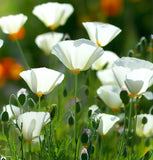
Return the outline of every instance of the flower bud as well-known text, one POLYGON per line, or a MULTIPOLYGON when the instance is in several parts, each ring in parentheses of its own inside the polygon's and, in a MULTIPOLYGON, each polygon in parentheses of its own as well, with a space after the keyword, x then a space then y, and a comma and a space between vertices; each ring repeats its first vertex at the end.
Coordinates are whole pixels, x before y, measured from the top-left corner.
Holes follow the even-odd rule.
POLYGON ((128 104, 130 99, 128 95, 128 92, 126 90, 122 90, 120 93, 120 97, 122 101, 124 104, 125 105, 127 105, 128 104))
POLYGON ((68 122, 69 126, 75 125, 74 124, 74 119, 72 115, 68 118, 68 122))
POLYGON ((2 114, 1 118, 2 122, 6 123, 9 119, 9 115, 7 111, 4 111, 2 114))
POLYGON ((88 143, 89 137, 87 133, 82 133, 81 138, 81 142, 84 144, 88 143))

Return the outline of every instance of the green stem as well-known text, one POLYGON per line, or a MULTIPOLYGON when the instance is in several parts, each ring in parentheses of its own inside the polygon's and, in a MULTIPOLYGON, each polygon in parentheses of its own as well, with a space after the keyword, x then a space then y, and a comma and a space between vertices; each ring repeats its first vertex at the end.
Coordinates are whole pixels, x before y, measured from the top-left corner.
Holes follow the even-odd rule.
POLYGON ((40 111, 41 103, 41 96, 37 96, 39 97, 39 100, 38 104, 39 102, 38 107, 38 111, 40 111))
POLYGON ((121 154, 123 150, 124 142, 125 138, 125 134, 126 122, 126 106, 124 106, 125 110, 124 123, 124 127, 122 135, 121 143, 120 148, 118 155, 116 159, 117 160, 119 159, 121 154))
MULTIPOLYGON (((132 114, 133 102, 133 98, 131 98, 130 107, 129 113, 129 117, 128 121, 129 119, 128 128, 128 138, 131 136, 132 136, 132 141, 133 139, 133 132, 132 135, 129 134, 132 134, 130 132, 132 128, 131 129, 132 124, 131 126, 132 114)), ((131 152, 130 159, 132 158, 133 149, 133 145, 131 148, 131 152)))
POLYGON ((133 98, 131 98, 130 108, 129 113, 129 117, 128 121, 129 119, 128 128, 128 135, 129 135, 131 128, 131 120, 132 112, 133 102, 133 98))
POLYGON ((75 145, 75 160, 77 160, 77 153, 76 155, 77 151, 77 143, 78 139, 77 134, 77 91, 78 79, 78 75, 76 72, 75 77, 75 106, 74 119, 74 131, 75 145))
POLYGON ((20 52, 25 65, 26 69, 30 69, 30 68, 25 57, 22 49, 18 40, 19 39, 16 39, 16 43, 18 47, 20 52))

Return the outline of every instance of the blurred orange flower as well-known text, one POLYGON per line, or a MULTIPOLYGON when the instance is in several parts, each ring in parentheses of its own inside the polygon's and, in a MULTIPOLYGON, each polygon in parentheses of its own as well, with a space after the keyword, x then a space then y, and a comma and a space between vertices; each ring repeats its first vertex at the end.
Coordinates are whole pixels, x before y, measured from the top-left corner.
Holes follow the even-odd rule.
POLYGON ((7 79, 8 80, 19 80, 20 78, 19 74, 24 70, 22 66, 18 63, 17 64, 16 60, 10 57, 6 57, 0 60, 0 87, 4 85, 7 79))
POLYGON ((123 8, 123 1, 121 0, 100 0, 100 8, 101 12, 107 16, 116 16, 121 13, 121 12, 123 8))

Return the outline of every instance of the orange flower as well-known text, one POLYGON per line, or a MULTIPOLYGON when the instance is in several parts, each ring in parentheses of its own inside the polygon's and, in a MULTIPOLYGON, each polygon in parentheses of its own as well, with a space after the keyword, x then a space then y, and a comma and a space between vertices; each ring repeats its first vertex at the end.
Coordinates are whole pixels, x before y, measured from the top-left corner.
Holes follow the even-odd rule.
POLYGON ((2 64, 0 64, 0 87, 4 85, 6 80, 6 79, 3 75, 4 70, 2 64))
POLYGON ((3 69, 0 69, 1 70, 0 73, 2 72, 2 76, 6 77, 6 79, 15 80, 19 80, 20 78, 19 74, 22 70, 23 72, 23 67, 19 64, 12 58, 11 57, 7 57, 2 59, 0 65, 1 63, 1 68, 3 69))
POLYGON ((8 37, 11 41, 15 41, 17 39, 23 39, 25 36, 25 27, 24 29, 23 25, 17 33, 9 34, 8 37))
POLYGON ((123 7, 123 3, 122 0, 100 0, 100 8, 101 12, 107 16, 115 16, 121 13, 123 7))

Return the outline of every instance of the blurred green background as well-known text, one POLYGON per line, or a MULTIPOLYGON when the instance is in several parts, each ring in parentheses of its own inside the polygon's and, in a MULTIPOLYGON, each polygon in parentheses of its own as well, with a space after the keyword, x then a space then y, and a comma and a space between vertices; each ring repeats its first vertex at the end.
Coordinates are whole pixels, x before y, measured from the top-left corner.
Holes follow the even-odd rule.
MULTIPOLYGON (((71 39, 88 38, 87 32, 83 27, 82 22, 89 21, 98 21, 112 24, 122 29, 122 32, 110 43, 103 49, 110 50, 114 52, 120 56, 126 56, 129 50, 135 48, 136 44, 143 35, 149 40, 153 30, 153 0, 66 0, 51 1, 45 0, 0 0, 0 17, 5 16, 12 14, 17 14, 22 13, 28 16, 28 20, 25 24, 26 33, 26 37, 22 40, 20 42, 25 55, 31 67, 34 68, 43 66, 47 66, 48 60, 47 62, 48 57, 37 47, 34 41, 37 35, 50 31, 49 28, 46 28, 43 23, 38 20, 32 13, 34 6, 38 5, 43 3, 50 2, 71 3, 74 8, 74 12, 68 20, 64 26, 60 27, 55 31, 65 33, 69 33, 71 39)), ((0 38, 4 40, 4 44, 0 51, 0 59, 7 57, 12 57, 18 62, 22 65, 22 60, 18 49, 15 42, 11 42, 5 34, 4 35, 0 29, 0 38)), ((21 80, 19 81, 8 81, 4 85, 0 87, 0 107, 8 103, 9 95, 16 92, 22 87, 26 87, 26 84, 21 80)))

